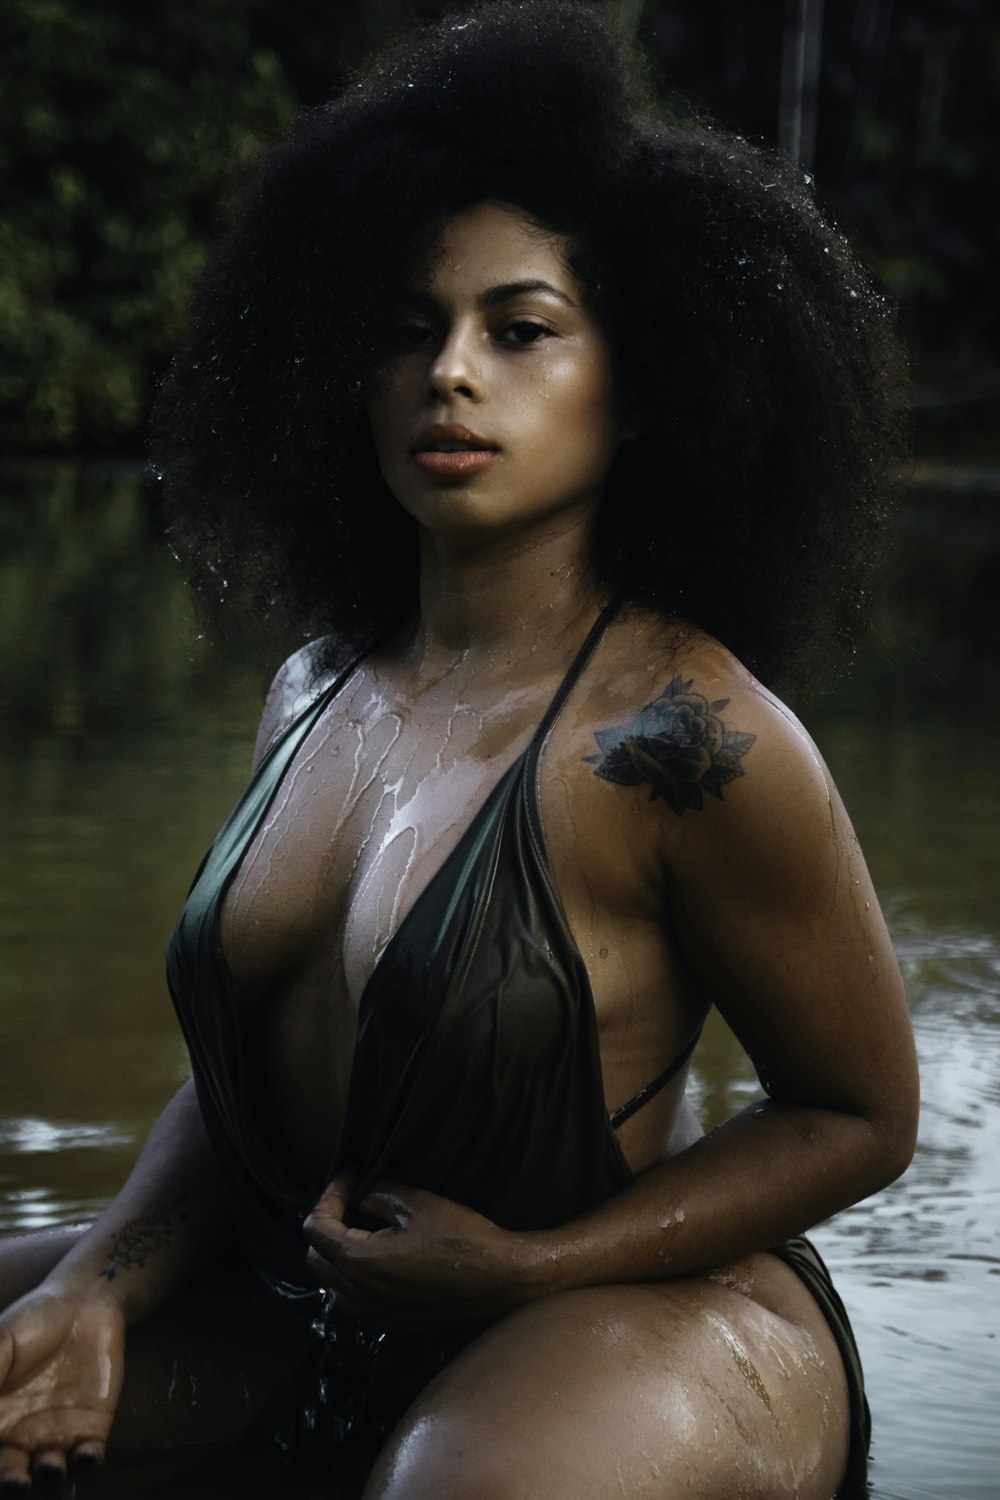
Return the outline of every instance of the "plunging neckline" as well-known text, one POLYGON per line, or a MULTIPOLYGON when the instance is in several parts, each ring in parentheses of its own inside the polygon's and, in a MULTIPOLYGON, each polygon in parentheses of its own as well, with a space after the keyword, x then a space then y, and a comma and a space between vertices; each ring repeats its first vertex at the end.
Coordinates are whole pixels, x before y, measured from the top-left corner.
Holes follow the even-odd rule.
MULTIPOLYGON (((545 846, 538 804, 537 778, 542 748, 572 691, 620 606, 620 600, 614 599, 602 609, 563 676, 529 742, 494 783, 454 845, 434 869, 383 946, 360 991, 358 1003, 359 1025, 377 974, 436 887, 456 862, 461 867, 485 822, 492 816, 498 796, 507 794, 534 751, 532 773, 528 778, 529 817, 539 857, 578 955, 579 951, 563 910, 545 846)), ((308 720, 262 807, 244 845, 219 884, 212 903, 211 926, 214 952, 229 991, 235 998, 238 992, 221 940, 222 910, 228 893, 301 748, 335 699, 349 684, 371 651, 367 650, 355 659, 276 739, 248 783, 234 811, 234 817, 263 776, 272 759, 304 720, 308 720)))
MULTIPOLYGON (((525 789, 531 838, 572 951, 579 961, 585 992, 583 999, 596 1032, 596 1009, 588 972, 566 916, 547 856, 539 813, 537 781, 541 751, 566 702, 621 604, 616 598, 602 609, 570 664, 529 741, 494 784, 455 844, 430 875, 381 951, 359 995, 356 1034, 346 1081, 344 1129, 359 1059, 357 1037, 370 1006, 370 996, 385 963, 390 959, 442 881, 463 865, 482 828, 494 814, 498 802, 509 796, 528 767, 525 789)), ((240 1008, 238 992, 221 940, 221 916, 225 898, 298 753, 323 716, 371 653, 371 648, 355 657, 326 690, 278 735, 248 783, 217 840, 221 842, 284 748, 293 744, 277 776, 228 865, 209 898, 206 912, 212 955, 223 987, 236 1011, 240 1008)), ((268 1173, 275 1188, 283 1179, 308 1212, 318 1192, 333 1175, 341 1144, 322 1175, 290 1173, 287 1163, 275 1157, 257 1123, 254 1133, 279 1174, 268 1173)), ((601 1108, 605 1134, 623 1184, 634 1178, 609 1119, 602 1085, 601 1108)), ((214 844, 193 882, 191 894, 210 873, 214 844)))

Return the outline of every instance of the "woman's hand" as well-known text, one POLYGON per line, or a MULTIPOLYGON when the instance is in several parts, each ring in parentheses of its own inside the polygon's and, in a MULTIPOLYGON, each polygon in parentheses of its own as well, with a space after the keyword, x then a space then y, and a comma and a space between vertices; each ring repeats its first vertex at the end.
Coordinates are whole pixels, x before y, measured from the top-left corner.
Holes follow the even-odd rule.
POLYGON ((346 1172, 333 1179, 305 1222, 304 1231, 312 1247, 307 1262, 318 1282, 334 1292, 337 1309, 392 1326, 408 1326, 496 1317, 541 1294, 532 1277, 533 1257, 529 1237, 505 1232, 477 1212, 427 1191, 382 1180, 356 1207, 367 1216, 387 1222, 385 1229, 367 1230, 345 1226, 344 1217, 352 1186, 352 1175, 346 1172))
POLYGON ((121 1387, 124 1368, 125 1319, 119 1309, 109 1301, 40 1288, 17 1301, 0 1316, 0 1491, 7 1494, 28 1486, 32 1476, 55 1478, 73 1468, 93 1467, 102 1461, 121 1387))

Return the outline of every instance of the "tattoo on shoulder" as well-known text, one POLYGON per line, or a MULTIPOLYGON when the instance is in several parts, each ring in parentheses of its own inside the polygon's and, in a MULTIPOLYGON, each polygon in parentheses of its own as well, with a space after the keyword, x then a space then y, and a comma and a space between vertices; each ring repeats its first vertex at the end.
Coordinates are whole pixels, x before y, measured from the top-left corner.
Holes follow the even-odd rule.
POLYGON ((622 786, 651 785, 651 801, 661 797, 679 817, 686 808, 703 809, 705 792, 721 800, 723 785, 745 774, 741 761, 757 736, 727 727, 720 716, 730 699, 709 700, 692 690, 693 680, 675 676, 660 696, 641 709, 631 722, 594 732, 601 753, 583 758, 595 767, 594 775, 622 786))
POLYGON ((168 1246, 171 1241, 175 1217, 183 1221, 188 1219, 188 1213, 182 1210, 188 1195, 180 1195, 158 1214, 129 1221, 114 1235, 108 1257, 109 1264, 99 1273, 102 1278, 113 1280, 119 1270, 129 1270, 135 1267, 144 1268, 148 1256, 168 1246))

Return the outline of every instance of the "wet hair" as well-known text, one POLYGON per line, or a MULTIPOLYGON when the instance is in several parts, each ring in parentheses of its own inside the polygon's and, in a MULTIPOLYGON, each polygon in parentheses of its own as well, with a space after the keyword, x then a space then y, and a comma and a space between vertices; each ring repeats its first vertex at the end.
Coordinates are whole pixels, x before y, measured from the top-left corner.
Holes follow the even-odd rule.
POLYGON ((241 593, 297 646, 305 636, 330 632, 329 657, 382 635, 416 606, 416 528, 381 481, 361 398, 387 296, 426 255, 449 216, 480 201, 501 201, 565 238, 569 263, 610 335, 624 398, 642 435, 623 444, 609 474, 593 540, 596 573, 626 600, 687 620, 716 636, 768 683, 807 682, 849 648, 866 623, 900 455, 901 362, 890 308, 815 203, 810 179, 785 159, 658 103, 648 65, 599 4, 501 0, 424 27, 385 48, 329 103, 307 111, 264 165, 200 284, 188 339, 161 386, 152 421, 152 453, 174 542, 193 558, 196 580, 213 595, 241 593))

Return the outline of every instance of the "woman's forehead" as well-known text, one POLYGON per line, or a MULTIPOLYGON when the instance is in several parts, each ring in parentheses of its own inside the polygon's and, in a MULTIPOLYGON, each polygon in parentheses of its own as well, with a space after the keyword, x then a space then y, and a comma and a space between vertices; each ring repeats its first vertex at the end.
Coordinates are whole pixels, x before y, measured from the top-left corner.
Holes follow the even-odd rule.
POLYGON ((434 295, 446 289, 460 290, 518 284, 542 283, 576 303, 582 291, 569 263, 567 238, 539 224, 519 207, 488 201, 458 211, 436 227, 402 277, 406 287, 434 295))

